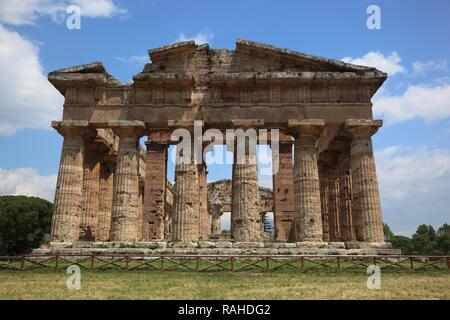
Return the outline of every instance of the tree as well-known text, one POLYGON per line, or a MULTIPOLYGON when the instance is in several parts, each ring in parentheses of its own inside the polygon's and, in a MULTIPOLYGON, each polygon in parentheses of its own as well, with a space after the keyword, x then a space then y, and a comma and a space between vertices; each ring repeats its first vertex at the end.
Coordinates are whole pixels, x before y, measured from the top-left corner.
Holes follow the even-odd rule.
POLYGON ((390 242, 392 241, 390 240, 394 237, 394 233, 391 230, 389 226, 385 223, 383 223, 383 228, 385 241, 390 242))
POLYGON ((438 229, 436 241, 436 248, 444 255, 448 255, 450 252, 450 225, 446 224, 443 225, 443 226, 438 229))
POLYGON ((391 242, 393 248, 400 249, 402 254, 407 255, 408 255, 412 254, 413 250, 412 240, 406 236, 394 235, 390 238, 390 244, 391 242))
POLYGON ((423 224, 418 227, 416 232, 412 238, 413 250, 412 254, 425 255, 439 255, 440 253, 438 249, 436 249, 436 232, 434 228, 430 225, 423 224))
POLYGON ((0 196, 0 255, 14 255, 26 253, 33 249, 38 247, 42 243, 44 236, 50 232, 50 228, 53 205, 48 201, 36 197, 16 196, 0 196))

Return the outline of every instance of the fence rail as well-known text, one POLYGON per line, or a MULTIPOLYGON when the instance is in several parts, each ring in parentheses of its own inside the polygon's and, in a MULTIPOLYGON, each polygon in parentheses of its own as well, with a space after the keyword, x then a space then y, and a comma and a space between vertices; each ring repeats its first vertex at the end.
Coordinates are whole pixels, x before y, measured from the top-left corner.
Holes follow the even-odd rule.
POLYGON ((281 271, 304 272, 325 271, 329 272, 346 271, 366 271, 370 265, 378 265, 381 270, 414 272, 423 271, 450 271, 450 256, 387 256, 383 255, 369 256, 335 256, 329 255, 323 256, 313 255, 272 255, 268 256, 254 255, 164 255, 157 256, 153 255, 102 255, 86 254, 62 255, 49 255, 0 256, 0 271, 7 270, 23 271, 42 270, 64 270, 71 265, 78 265, 82 270, 95 271, 109 270, 126 271, 177 271, 200 272, 270 272, 281 271))

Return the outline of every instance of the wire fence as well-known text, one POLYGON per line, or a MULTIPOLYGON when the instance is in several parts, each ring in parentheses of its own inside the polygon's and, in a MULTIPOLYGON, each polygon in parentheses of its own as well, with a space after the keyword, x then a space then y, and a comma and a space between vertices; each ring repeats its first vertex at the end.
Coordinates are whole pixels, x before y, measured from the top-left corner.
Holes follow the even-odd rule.
POLYGON ((272 255, 268 256, 254 255, 164 255, 157 256, 153 255, 99 255, 89 254, 57 255, 38 255, 6 256, 0 257, 0 271, 10 270, 19 271, 48 270, 56 271, 65 269, 71 265, 78 265, 82 270, 95 271, 113 270, 120 271, 176 271, 199 272, 274 272, 278 271, 295 272, 306 272, 323 271, 328 272, 351 271, 366 271, 369 266, 376 265, 382 270, 400 272, 441 271, 450 272, 450 256, 344 256, 272 255))

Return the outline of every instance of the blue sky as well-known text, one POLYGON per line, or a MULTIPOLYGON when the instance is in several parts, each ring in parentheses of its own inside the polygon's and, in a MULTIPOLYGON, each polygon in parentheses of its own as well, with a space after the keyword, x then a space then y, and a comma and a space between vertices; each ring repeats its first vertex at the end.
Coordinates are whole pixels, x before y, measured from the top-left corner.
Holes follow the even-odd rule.
MULTIPOLYGON (((140 72, 148 60, 147 49, 186 39, 209 43, 211 47, 233 49, 238 37, 313 54, 360 64, 371 65, 389 73, 389 78, 374 98, 374 116, 385 120, 385 126, 373 137, 382 199, 384 220, 399 234, 411 234, 419 224, 426 223, 437 227, 450 220, 450 44, 450 2, 445 0, 423 1, 402 0, 392 1, 219 1, 69 0, 0 0, 0 194, 19 194, 36 195, 52 200, 58 167, 62 138, 50 128, 50 120, 61 118, 63 98, 46 80, 47 73, 58 68, 101 60, 110 73, 125 83, 131 80, 132 75, 140 72), (80 30, 69 30, 66 26, 67 15, 64 9, 70 4, 79 5, 82 13, 80 30), (381 30, 369 30, 366 25, 367 7, 372 4, 378 5, 381 11, 381 30)), ((231 166, 209 168, 209 181, 231 177, 231 166)), ((260 179, 260 184, 269 186, 271 179, 267 176, 260 179)))

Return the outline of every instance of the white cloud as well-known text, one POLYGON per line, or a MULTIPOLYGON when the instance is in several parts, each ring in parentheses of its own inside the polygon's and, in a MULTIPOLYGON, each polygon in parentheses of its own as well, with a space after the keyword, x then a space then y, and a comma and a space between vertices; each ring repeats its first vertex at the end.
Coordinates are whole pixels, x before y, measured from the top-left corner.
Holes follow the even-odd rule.
POLYGON ((422 85, 410 85, 402 95, 395 96, 383 95, 377 96, 374 100, 374 112, 376 116, 383 116, 387 124, 391 124, 412 119, 422 119, 428 122, 446 118, 450 116, 450 85, 435 86, 433 87, 422 85))
POLYGON ((125 57, 115 57, 116 60, 127 63, 132 63, 141 65, 142 64, 149 63, 150 61, 148 56, 144 55, 140 56, 141 55, 131 55, 133 56, 125 57))
POLYGON ((36 196, 52 202, 54 201, 54 195, 57 177, 56 175, 42 176, 33 168, 19 168, 11 170, 7 170, 0 168, 0 195, 17 195, 36 196))
POLYGON ((419 61, 415 61, 412 66, 415 74, 427 74, 428 72, 435 71, 448 71, 447 61, 446 60, 440 61, 442 62, 437 62, 433 60, 428 60, 430 61, 423 62, 419 61))
POLYGON ((38 55, 39 50, 37 46, 16 32, 7 30, 0 25, 0 135, 11 135, 15 134, 16 130, 23 128, 49 128, 51 120, 57 119, 61 118, 63 98, 49 82, 44 74, 38 55))
POLYGON ((375 152, 379 185, 382 199, 383 213, 384 220, 393 228, 394 232, 406 234, 411 233, 422 223, 431 224, 437 227, 450 220, 450 198, 447 193, 450 188, 450 150, 421 146, 391 146, 375 152))
POLYGON ((185 33, 181 32, 180 31, 178 38, 175 40, 178 42, 183 41, 194 40, 196 44, 201 44, 208 43, 212 40, 213 36, 213 34, 211 33, 200 32, 195 35, 191 37, 185 35, 185 33))
POLYGON ((118 15, 123 15, 127 13, 126 9, 118 7, 112 0, 72 0, 68 2, 79 6, 81 10, 81 14, 82 16, 94 18, 99 17, 112 17, 118 15))
POLYGON ((361 57, 354 59, 350 57, 345 57, 341 60, 347 63, 351 63, 353 64, 374 67, 382 71, 387 73, 391 76, 400 73, 407 73, 406 69, 401 65, 401 59, 397 52, 393 52, 390 54, 385 56, 383 53, 371 51, 361 57))
POLYGON ((35 24, 38 18, 42 16, 49 16, 55 21, 61 21, 61 18, 65 16, 67 7, 72 4, 80 7, 82 17, 96 18, 99 17, 110 17, 127 14, 127 10, 119 7, 111 0, 19 0, 0 0, 0 23, 15 25, 30 25, 35 24))

